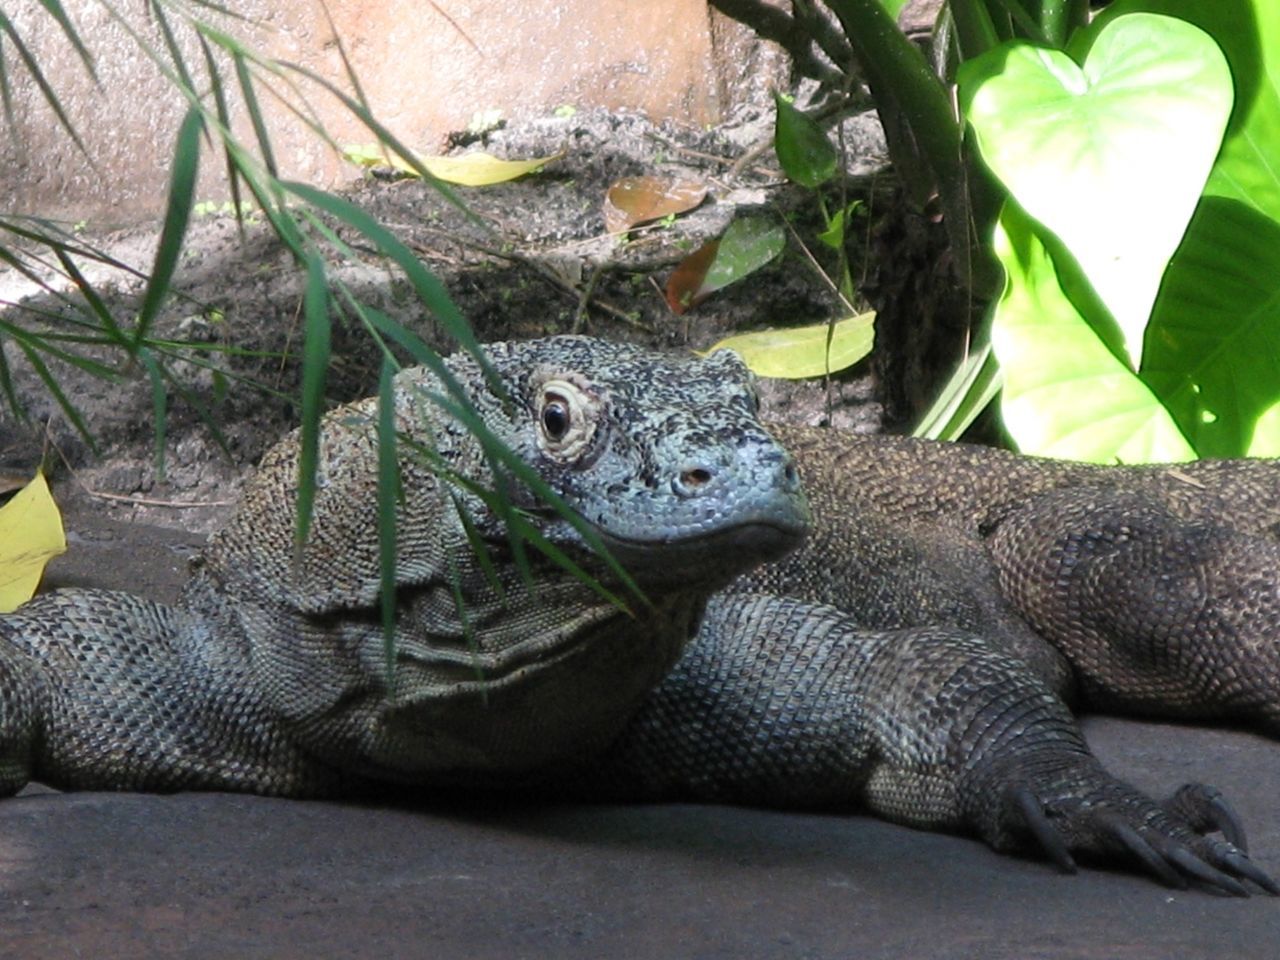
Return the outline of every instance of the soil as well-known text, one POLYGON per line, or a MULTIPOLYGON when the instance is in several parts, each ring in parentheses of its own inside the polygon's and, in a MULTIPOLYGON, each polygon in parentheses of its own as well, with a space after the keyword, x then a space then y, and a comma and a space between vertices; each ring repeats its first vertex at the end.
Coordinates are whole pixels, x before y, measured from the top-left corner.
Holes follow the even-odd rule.
MULTIPOLYGON (((737 173, 732 165, 754 147, 771 142, 771 115, 746 107, 736 122, 711 130, 655 124, 642 117, 597 111, 494 130, 465 144, 510 158, 563 155, 539 174, 484 188, 456 188, 465 212, 431 187, 413 179, 392 180, 377 171, 353 183, 344 197, 372 215, 429 266, 483 341, 580 331, 670 349, 705 348, 733 331, 820 322, 839 316, 840 306, 800 245, 822 257, 814 196, 785 182, 769 150, 737 173), (793 237, 782 257, 679 318, 670 311, 660 291, 674 265, 741 214, 760 213, 790 223, 793 237), (610 184, 636 174, 686 178, 707 184, 708 200, 675 221, 639 226, 622 239, 605 233, 601 204, 610 184)), ((163 478, 156 469, 152 388, 145 369, 103 349, 79 348, 115 369, 111 379, 94 378, 72 364, 49 359, 48 367, 83 418, 96 448, 75 428, 36 372, 9 340, 4 345, 26 421, 0 411, 0 470, 25 471, 44 454, 59 477, 75 476, 61 491, 67 501, 93 491, 106 515, 207 531, 217 526, 247 472, 269 444, 297 424, 303 276, 261 217, 251 214, 242 232, 229 211, 194 218, 171 298, 152 335, 175 345, 166 353, 177 386, 169 390, 163 478)), ((333 260, 328 271, 365 303, 399 321, 442 352, 453 348, 453 340, 368 240, 344 227, 334 227, 350 254, 333 260)), ((865 364, 830 383, 767 382, 767 401, 774 416, 874 431, 882 423, 875 378, 865 364)), ((334 404, 373 392, 381 354, 358 322, 337 318, 326 389, 334 404)), ((851 200, 888 193, 882 136, 873 116, 863 113, 844 122, 851 200)), ((73 317, 74 292, 45 292, 10 272, 0 272, 0 296, 21 305, 0 310, 0 317, 35 331, 54 328, 40 317, 73 317)), ((148 268, 159 236, 155 223, 108 232, 83 231, 76 239, 140 270, 148 268)), ((79 267, 105 294, 106 305, 117 318, 137 316, 144 290, 138 277, 85 260, 79 267)), ((853 248, 858 270, 862 235, 871 225, 861 221, 853 248)))
MULTIPOLYGON (((58 794, 36 787, 0 806, 0 957, 471 957, 938 958, 1269 958, 1280 940, 1280 901, 1166 890, 1136 875, 1098 871, 1066 878, 1042 862, 1002 857, 969 840, 915 832, 869 819, 679 805, 648 807, 411 808, 293 801, 218 794, 58 794)), ((636 117, 590 114, 493 132, 484 146, 511 157, 567 151, 546 173, 509 185, 465 191, 469 218, 420 183, 366 178, 348 193, 426 260, 485 340, 579 330, 671 348, 704 347, 733 330, 827 319, 836 306, 794 245, 785 258, 677 319, 655 289, 679 258, 743 210, 766 209, 812 234, 810 197, 783 184, 768 156, 732 176, 731 163, 769 134, 761 115, 710 132, 656 126, 636 117), (701 177, 712 187, 710 201, 672 224, 636 230, 625 244, 604 236, 599 201, 613 179, 642 172, 701 177)), ((0 419, 0 466, 26 471, 45 454, 58 470, 71 550, 50 567, 47 586, 92 585, 172 598, 205 531, 217 525, 264 447, 295 423, 302 281, 265 227, 250 222, 242 239, 229 215, 207 215, 196 221, 177 282, 181 293, 157 321, 161 336, 235 346, 239 353, 175 345, 172 370, 219 424, 224 444, 180 394, 170 397, 164 480, 154 465, 151 390, 144 371, 124 367, 113 382, 96 381, 65 362, 50 365, 96 437, 96 453, 68 422, 29 365, 5 342, 15 384, 30 419, 0 419)), ((1144 788, 1163 795, 1190 778, 1212 781, 1233 798, 1263 869, 1280 874, 1280 773, 1273 744, 1246 733, 1092 718, 1085 730, 1104 761, 1144 788)), ((833 383, 770 389, 774 415, 874 430, 883 419, 881 386, 865 366, 833 383)), ((359 295, 445 349, 449 340, 366 242, 344 234, 354 254, 333 268, 359 295)), ((327 390, 333 403, 370 392, 379 356, 358 328, 338 322, 327 390)), ((857 188, 875 205, 879 149, 874 127, 861 117, 848 126, 857 188)), ((147 225, 81 236, 128 263, 148 265, 158 230, 147 225)), ((137 312, 140 282, 85 263, 118 317, 137 312)), ((25 293, 26 307, 63 312, 55 295, 25 293)), ((13 301, 16 279, 0 273, 0 297, 13 301)), ((0 321, 32 323, 9 308, 0 321)))

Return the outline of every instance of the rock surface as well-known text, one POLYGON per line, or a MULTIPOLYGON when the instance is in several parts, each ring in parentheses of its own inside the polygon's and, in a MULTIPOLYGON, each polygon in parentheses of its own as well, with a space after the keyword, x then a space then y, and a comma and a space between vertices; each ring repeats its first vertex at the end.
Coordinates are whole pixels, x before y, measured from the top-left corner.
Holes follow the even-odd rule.
MULTIPOLYGON (((519 806, 478 810, 293 801, 221 794, 58 794, 33 788, 0 808, 0 957, 66 956, 215 958, 511 958, 534 957, 860 958, 864 960, 1144 960, 1272 957, 1280 937, 1280 900, 1259 896, 1244 900, 1163 888, 1140 876, 1092 870, 1068 878, 1042 862, 1000 857, 973 841, 912 831, 862 817, 689 806, 519 806)), ((1159 795, 1191 778, 1222 787, 1250 828, 1251 851, 1265 870, 1280 874, 1280 767, 1277 744, 1247 733, 1093 717, 1084 728, 1104 763, 1159 795)), ((51 585, 91 584, 171 597, 199 540, 170 530, 113 523, 85 515, 68 518, 74 548, 51 569, 51 585)))

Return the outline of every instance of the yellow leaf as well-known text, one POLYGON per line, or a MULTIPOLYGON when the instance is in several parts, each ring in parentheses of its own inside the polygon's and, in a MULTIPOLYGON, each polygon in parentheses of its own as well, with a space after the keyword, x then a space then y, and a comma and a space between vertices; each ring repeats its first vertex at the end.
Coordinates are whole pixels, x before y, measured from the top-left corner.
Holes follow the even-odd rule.
POLYGON ((837 321, 830 333, 830 355, 827 351, 829 325, 825 323, 803 327, 767 330, 731 336, 715 344, 707 353, 724 348, 736 351, 756 375, 790 380, 821 376, 828 372, 835 372, 852 365, 869 353, 874 343, 874 310, 837 321))
MULTIPOLYGON (((537 171, 547 164, 559 158, 562 154, 524 160, 503 160, 481 151, 458 156, 418 156, 419 160, 429 173, 443 181, 466 186, 481 186, 505 182, 537 171)), ((351 145, 344 148, 343 153, 346 159, 361 166, 390 166, 407 174, 417 176, 415 169, 399 156, 376 145, 351 145)))
POLYGON ((11 612, 33 596, 47 561, 66 551, 66 542, 60 514, 43 475, 39 473, 0 509, 0 613, 11 612))

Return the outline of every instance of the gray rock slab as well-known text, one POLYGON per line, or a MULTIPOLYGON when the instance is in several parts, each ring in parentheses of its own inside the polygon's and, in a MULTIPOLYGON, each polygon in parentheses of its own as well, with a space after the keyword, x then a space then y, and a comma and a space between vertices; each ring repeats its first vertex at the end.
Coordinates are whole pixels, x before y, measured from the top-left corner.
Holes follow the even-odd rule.
MULTIPOLYGON (((1253 960, 1280 956, 1280 900, 1261 895, 1245 900, 1164 888, 1138 875, 1096 869, 1065 877, 1043 862, 998 856, 974 841, 904 829, 857 815, 803 814, 704 806, 514 806, 476 810, 295 801, 222 794, 59 794, 35 788, 0 805, 0 957, 189 958, 603 958, 847 958, 897 960, 1155 960, 1164 958, 1253 960)), ((1251 849, 1263 868, 1280 875, 1280 745, 1248 733, 1090 717, 1086 733, 1106 764, 1138 785, 1163 795, 1187 780, 1200 779, 1224 789, 1250 828, 1251 849)), ((129 586, 158 596, 173 595, 194 540, 178 533, 72 519, 79 546, 50 576, 55 582, 129 586)))

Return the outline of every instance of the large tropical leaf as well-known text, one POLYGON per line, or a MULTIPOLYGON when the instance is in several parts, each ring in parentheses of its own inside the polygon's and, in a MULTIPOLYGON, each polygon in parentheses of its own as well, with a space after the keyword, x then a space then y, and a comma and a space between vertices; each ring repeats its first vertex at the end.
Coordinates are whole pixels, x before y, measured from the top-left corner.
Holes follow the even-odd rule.
POLYGON ((1024 44, 999 48, 964 65, 960 72, 962 101, 984 159, 1024 209, 1065 244, 1120 327, 1124 352, 1134 370, 1140 363, 1144 331, 1165 269, 1190 219, 1214 159, 1232 104, 1232 83, 1224 56, 1210 37, 1198 28, 1175 18, 1134 13, 1114 20, 1098 33, 1081 65, 1062 52, 1024 44))
POLYGON ((1012 203, 1006 204, 995 231, 995 250, 1006 272, 1006 286, 993 314, 992 343, 1005 375, 1001 409, 1006 428, 1023 452, 1106 463, 1189 460, 1196 454, 1150 389, 1108 349, 1063 289, 1058 276, 1078 269, 1061 254, 1056 261, 1038 235, 1036 223, 1012 203))

